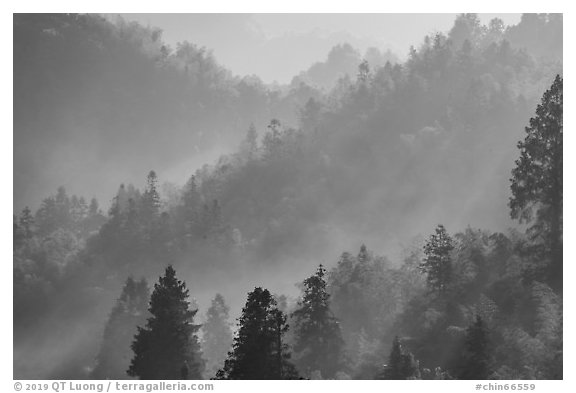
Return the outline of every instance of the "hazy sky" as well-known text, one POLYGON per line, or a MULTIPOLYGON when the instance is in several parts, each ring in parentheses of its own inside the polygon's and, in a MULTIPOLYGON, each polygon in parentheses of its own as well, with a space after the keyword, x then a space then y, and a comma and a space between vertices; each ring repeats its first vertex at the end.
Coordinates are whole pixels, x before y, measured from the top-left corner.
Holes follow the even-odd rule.
MULTIPOLYGON (((381 49, 390 49, 402 58, 407 54, 410 45, 418 45, 426 34, 438 31, 447 32, 452 25, 457 14, 120 14, 126 19, 161 28, 164 40, 173 47, 180 41, 186 40, 211 49, 218 61, 237 75, 256 74, 266 82, 277 81, 283 83, 290 82, 291 78, 317 61, 325 58, 330 48, 339 43, 348 42, 363 51, 370 46, 375 46, 381 49)), ((520 19, 520 14, 479 14, 480 18, 484 24, 494 17, 499 17, 507 24, 516 24, 520 19)))

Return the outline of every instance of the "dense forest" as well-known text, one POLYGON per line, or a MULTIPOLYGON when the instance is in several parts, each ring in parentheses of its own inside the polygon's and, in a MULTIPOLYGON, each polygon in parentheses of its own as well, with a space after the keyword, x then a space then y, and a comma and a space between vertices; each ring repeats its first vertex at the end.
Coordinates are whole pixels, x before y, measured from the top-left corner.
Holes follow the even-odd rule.
POLYGON ((458 15, 450 31, 428 36, 402 60, 395 54, 373 48, 363 54, 344 42, 285 86, 267 86, 255 76, 237 77, 218 64, 209 50, 184 41, 173 48, 163 43, 161 30, 94 15, 18 14, 14 16, 14 378, 126 379, 562 379, 563 346, 562 247, 562 143, 563 121, 562 15, 525 13, 517 25, 506 26, 497 18, 483 26, 475 13, 458 15), (162 182, 163 172, 184 161, 189 169, 185 183, 162 182), (41 199, 48 186, 57 191, 41 199))

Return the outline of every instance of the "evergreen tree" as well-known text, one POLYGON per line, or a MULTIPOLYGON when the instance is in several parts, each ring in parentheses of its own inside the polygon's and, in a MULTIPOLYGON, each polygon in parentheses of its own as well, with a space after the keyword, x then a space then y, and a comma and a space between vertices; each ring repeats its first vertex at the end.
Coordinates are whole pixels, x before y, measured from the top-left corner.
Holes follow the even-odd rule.
POLYGON ((225 379, 259 380, 268 379, 294 379, 298 377, 295 367, 289 362, 290 356, 287 345, 283 343, 283 337, 287 331, 286 315, 277 309, 275 300, 268 290, 258 287, 248 294, 248 298, 239 321, 239 328, 234 340, 233 349, 228 355, 223 368, 217 372, 216 379, 225 379))
POLYGON ((525 128, 526 134, 524 141, 519 142, 520 156, 512 173, 511 186, 512 196, 509 203, 512 218, 518 219, 522 222, 535 222, 529 229, 529 233, 533 241, 541 244, 544 252, 550 261, 549 279, 555 287, 561 288, 563 271, 562 244, 563 184, 563 78, 557 75, 551 87, 544 94, 541 101, 536 110, 536 116, 530 119, 530 125, 525 128))
POLYGON ((147 282, 143 279, 137 283, 132 278, 128 278, 124 286, 120 297, 112 310, 105 328, 103 337, 99 352, 96 359, 96 366, 91 374, 91 378, 96 379, 127 379, 126 370, 130 363, 131 350, 130 349, 131 341, 137 330, 137 326, 142 324, 146 321, 147 311, 147 305, 149 298, 149 291, 147 282))
POLYGON ((372 340, 380 336, 382 331, 382 312, 389 314, 388 303, 391 303, 391 298, 386 294, 392 288, 387 282, 389 277, 386 273, 387 263, 385 258, 373 258, 372 254, 363 244, 357 257, 353 257, 348 253, 343 253, 337 267, 330 272, 328 281, 329 291, 331 295, 331 309, 339 320, 343 337, 348 345, 348 352, 352 358, 356 358, 358 354, 360 334, 363 330, 367 339, 372 340))
POLYGON ((156 283, 150 300, 149 311, 152 316, 148 319, 145 328, 139 327, 132 344, 134 355, 128 370, 128 375, 145 379, 181 379, 185 376, 191 379, 201 379, 204 368, 204 362, 201 358, 201 351, 196 333, 201 326, 193 324, 193 319, 198 310, 190 310, 188 301, 189 293, 185 283, 176 278, 176 273, 172 266, 168 266, 165 271, 165 275, 156 283))
POLYGON ((206 321, 202 327, 203 334, 202 341, 202 350, 206 363, 206 376, 215 376, 217 371, 225 362, 228 351, 232 348, 233 339, 232 332, 228 320, 229 308, 225 303, 223 296, 218 293, 212 301, 211 305, 206 314, 206 321))
POLYGON ((19 220, 19 226, 22 232, 23 236, 27 239, 32 237, 33 235, 34 219, 28 206, 26 206, 22 211, 19 220))
POLYGON ((106 221, 106 219, 99 208, 98 202, 96 198, 92 198, 88 207, 86 217, 82 223, 82 229, 86 235, 90 234, 92 232, 100 230, 106 221))
POLYGON ((58 228, 58 224, 56 210, 56 206, 55 202, 54 197, 48 197, 43 200, 41 206, 36 212, 35 217, 35 221, 37 225, 37 230, 39 234, 43 236, 47 235, 51 233, 58 228))
POLYGON ((490 361, 488 349, 488 331, 481 317, 477 315, 475 321, 466 331, 465 352, 460 379, 468 379, 481 380, 488 379, 491 373, 490 366, 490 361))
POLYGON ((450 254, 454 247, 452 238, 447 233, 443 225, 438 225, 435 232, 426 243, 424 247, 425 257, 419 267, 422 272, 427 274, 427 283, 431 289, 440 293, 446 292, 452 277, 452 263, 450 254))
POLYGON ((419 379, 419 374, 418 365, 411 353, 405 353, 397 336, 394 339, 388 362, 379 378, 381 379, 394 380, 419 379))
POLYGON ((57 193, 54 199, 56 219, 56 224, 57 228, 69 228, 70 224, 72 223, 70 198, 68 196, 64 187, 60 186, 57 190, 57 193))
MULTIPOLYGON (((119 227, 121 223, 121 219, 122 211, 120 200, 120 195, 118 192, 112 199, 108 213, 110 226, 119 227)), ((124 189, 122 184, 120 189, 124 189)))
POLYGON ((330 310, 329 301, 330 295, 326 292, 325 269, 321 264, 314 275, 304 280, 304 294, 292 316, 295 321, 295 331, 296 341, 294 348, 296 355, 295 362, 299 369, 309 376, 311 372, 319 370, 323 378, 333 378, 342 365, 342 359, 344 342, 341 333, 339 323, 330 310))
POLYGON ((83 220, 87 217, 88 213, 88 207, 84 198, 73 195, 70 199, 70 215, 71 221, 75 229, 81 229, 80 226, 83 220))
POLYGON ((149 224, 155 219, 159 216, 160 206, 160 197, 158 192, 157 177, 155 171, 151 170, 148 175, 147 178, 146 188, 142 196, 141 205, 141 217, 145 224, 149 224))

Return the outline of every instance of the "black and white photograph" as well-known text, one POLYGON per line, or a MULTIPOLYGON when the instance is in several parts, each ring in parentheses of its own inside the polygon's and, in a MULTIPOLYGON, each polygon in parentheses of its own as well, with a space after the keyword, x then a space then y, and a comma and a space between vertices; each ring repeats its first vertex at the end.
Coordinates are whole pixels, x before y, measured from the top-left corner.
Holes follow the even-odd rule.
MULTIPOLYGON (((13 160, 12 379, 70 381, 61 391, 98 389, 101 380, 152 380, 183 385, 193 380, 198 390, 219 390, 219 380, 372 380, 385 391, 384 380, 490 380, 490 385, 470 384, 467 390, 500 390, 497 380, 508 380, 511 390, 538 390, 537 380, 564 380, 563 311, 563 13, 525 13, 519 3, 517 13, 38 13, 13 13, 13 160)), ((43 390, 42 385, 24 384, 21 390, 43 390)))

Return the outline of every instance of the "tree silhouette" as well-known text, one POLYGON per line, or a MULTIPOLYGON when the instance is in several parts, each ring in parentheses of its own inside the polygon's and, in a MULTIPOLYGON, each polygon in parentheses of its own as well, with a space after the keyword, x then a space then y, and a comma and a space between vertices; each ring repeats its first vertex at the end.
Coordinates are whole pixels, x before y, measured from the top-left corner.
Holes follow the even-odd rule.
POLYGON ((141 205, 141 210, 140 215, 145 224, 150 225, 154 219, 158 218, 160 207, 160 198, 157 187, 158 180, 155 171, 151 170, 147 177, 147 181, 146 188, 142 196, 141 205))
POLYGON ((20 229, 22 230, 23 236, 27 239, 32 237, 33 235, 34 223, 34 219, 30 209, 27 205, 22 211, 19 220, 20 229))
POLYGON ((201 358, 201 351, 196 333, 200 327, 192 322, 197 310, 190 310, 188 300, 189 292, 186 288, 186 284, 175 277, 176 271, 169 265, 165 271, 165 275, 159 278, 159 282, 155 284, 151 297, 149 311, 152 315, 148 320, 144 328, 138 326, 138 331, 132 344, 134 355, 128 370, 128 375, 145 379, 181 379, 185 377, 192 379, 201 379, 204 368, 204 362, 201 358))
POLYGON ((323 378, 333 378, 335 374, 340 368, 342 361, 344 341, 343 341, 338 320, 333 315, 328 303, 330 296, 327 292, 325 279, 326 271, 321 264, 314 275, 304 280, 303 296, 292 316, 295 321, 295 331, 296 341, 294 348, 296 356, 295 362, 299 369, 308 375, 314 371, 319 370, 323 378))
POLYGON ((450 253, 454 247, 453 241, 446 231, 443 225, 438 225, 435 230, 435 234, 431 235, 424 248, 425 257, 419 267, 421 271, 427 274, 427 283, 431 289, 440 293, 445 293, 452 277, 452 263, 450 253))
POLYGON ((259 380, 270 379, 294 379, 298 377, 295 367, 289 360, 291 355, 288 351, 288 347, 283 341, 283 336, 287 332, 286 315, 278 310, 276 302, 268 290, 258 287, 248 294, 248 298, 239 321, 238 333, 234 339, 233 350, 229 353, 223 368, 217 372, 216 379, 225 379, 259 380))
POLYGON ((419 377, 418 365, 411 354, 404 351, 397 336, 394 339, 388 362, 380 376, 381 379, 391 380, 395 380, 418 379, 419 377))
POLYGON ((467 379, 482 380, 487 379, 490 375, 490 362, 488 350, 488 331, 483 321, 480 316, 476 316, 476 320, 466 331, 465 352, 460 379, 467 379))
POLYGON ((509 203, 512 218, 527 222, 534 222, 528 232, 533 241, 542 245, 542 249, 550 261, 549 279, 554 286, 561 288, 563 271, 562 246, 563 177, 563 78, 557 75, 551 87, 544 94, 541 101, 536 110, 536 116, 530 119, 530 125, 525 128, 526 136, 524 141, 519 142, 520 156, 512 172, 511 187, 512 195, 509 203))

